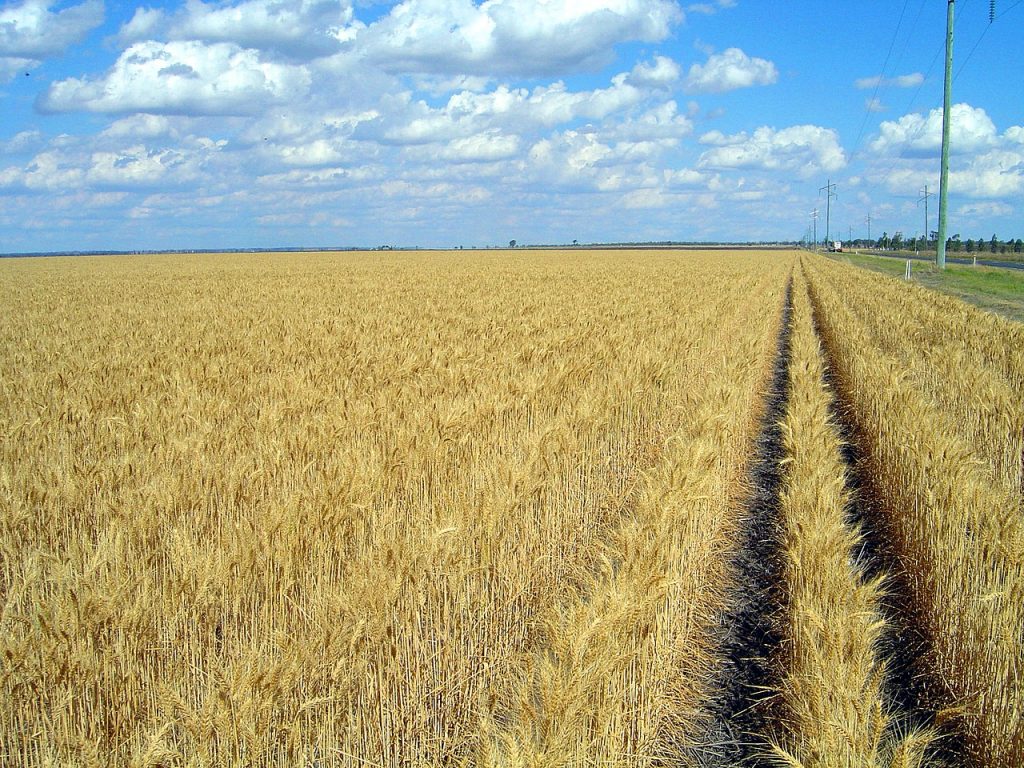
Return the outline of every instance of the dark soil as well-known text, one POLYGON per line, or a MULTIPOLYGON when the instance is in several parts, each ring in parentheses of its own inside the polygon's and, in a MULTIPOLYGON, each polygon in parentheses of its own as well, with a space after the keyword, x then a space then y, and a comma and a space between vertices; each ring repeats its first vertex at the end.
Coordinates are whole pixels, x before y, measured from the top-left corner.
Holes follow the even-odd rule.
POLYGON ((730 595, 731 610, 723 617, 720 651, 724 662, 718 686, 719 695, 709 708, 713 717, 702 745, 686 756, 687 761, 711 768, 764 765, 764 737, 778 720, 780 703, 772 699, 772 691, 778 689, 784 669, 784 622, 780 621, 785 600, 782 547, 783 527, 780 514, 780 497, 783 475, 780 463, 784 454, 781 425, 788 404, 792 297, 792 281, 787 288, 773 374, 766 398, 766 409, 756 445, 756 455, 750 478, 752 489, 747 503, 742 536, 732 568, 736 584, 730 595))

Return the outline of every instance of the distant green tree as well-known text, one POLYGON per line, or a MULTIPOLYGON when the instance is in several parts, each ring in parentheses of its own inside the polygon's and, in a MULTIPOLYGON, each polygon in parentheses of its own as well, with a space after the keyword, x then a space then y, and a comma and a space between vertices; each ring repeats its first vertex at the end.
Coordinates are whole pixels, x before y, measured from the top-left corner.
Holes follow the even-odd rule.
POLYGON ((999 246, 999 241, 994 233, 990 239, 989 246, 990 252, 994 254, 997 253, 999 246))
MULTIPOLYGON (((950 242, 952 246, 951 250, 958 253, 962 250, 963 244, 960 239, 960 235, 958 233, 953 235, 949 242, 950 242)), ((949 245, 946 246, 949 248, 949 245)))
POLYGON ((876 248, 881 249, 888 249, 890 244, 890 239, 887 232, 883 232, 882 236, 878 239, 876 244, 876 248))
POLYGON ((902 249, 904 243, 903 236, 901 232, 897 231, 893 236, 891 242, 891 248, 894 250, 898 250, 902 249))
POLYGON ((975 249, 975 245, 972 239, 968 238, 965 243, 965 249, 967 253, 973 253, 975 249))
POLYGON ((1014 241, 1013 250, 1014 253, 1022 253, 1024 250, 1024 241, 1020 238, 1018 238, 1014 241))
POLYGON ((514 239, 509 241, 509 247, 511 248, 515 248, 518 242, 514 239))

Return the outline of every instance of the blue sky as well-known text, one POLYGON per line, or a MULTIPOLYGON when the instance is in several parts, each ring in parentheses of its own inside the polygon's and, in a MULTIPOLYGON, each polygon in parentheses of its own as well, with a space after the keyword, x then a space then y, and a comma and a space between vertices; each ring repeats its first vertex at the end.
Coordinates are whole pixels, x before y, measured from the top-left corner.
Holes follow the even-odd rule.
MULTIPOLYGON (((831 212, 832 235, 860 237, 898 231, 909 237, 924 231, 923 187, 931 191, 929 228, 936 228, 945 8, 940 0, 906 0, 886 3, 632 0, 412 0, 397 4, 342 0, 195 0, 133 4, 86 0, 17 0, 0 6, 0 252, 227 247, 416 245, 441 246, 608 241, 798 239, 809 230, 811 209, 821 209, 817 235, 824 238, 825 183, 837 184, 831 212)), ((991 24, 989 2, 958 0, 957 9, 949 233, 969 237, 1024 237, 1024 0, 998 0, 991 24)))

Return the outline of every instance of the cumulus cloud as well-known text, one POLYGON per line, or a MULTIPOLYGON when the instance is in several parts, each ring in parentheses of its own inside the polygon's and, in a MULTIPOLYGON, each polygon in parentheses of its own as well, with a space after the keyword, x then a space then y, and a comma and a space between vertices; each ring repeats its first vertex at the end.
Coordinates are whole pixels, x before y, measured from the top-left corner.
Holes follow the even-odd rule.
POLYGON ((18 4, 11 5, 0 10, 0 57, 9 57, 37 60, 59 55, 73 44, 82 40, 88 32, 103 22, 104 8, 102 0, 88 0, 56 12, 50 10, 56 3, 46 0, 25 0, 18 4))
MULTIPOLYGON (((876 153, 886 155, 899 155, 905 157, 937 157, 941 149, 942 121, 942 109, 932 109, 927 116, 916 113, 905 115, 895 121, 884 121, 879 128, 879 135, 871 143, 871 149, 876 153)), ((950 117, 950 153, 971 153, 983 150, 994 145, 997 137, 996 128, 984 109, 976 108, 964 103, 952 105, 950 117)))
POLYGON ((709 182, 710 177, 705 173, 692 169, 680 169, 678 170, 667 170, 664 175, 665 179, 667 185, 673 188, 688 188, 693 189, 706 187, 709 182))
POLYGON ((484 93, 465 91, 453 94, 442 108, 434 108, 421 101, 407 103, 402 113, 394 112, 389 119, 382 117, 359 127, 355 134, 357 138, 380 140, 392 144, 418 144, 451 140, 474 135, 488 129, 520 132, 552 127, 579 119, 601 119, 639 104, 647 97, 645 92, 628 83, 625 73, 613 77, 610 87, 591 91, 571 91, 560 81, 531 90, 503 85, 484 93))
POLYGON ((863 90, 884 86, 902 88, 916 87, 924 82, 924 75, 920 73, 912 73, 891 78, 886 78, 881 75, 857 79, 854 84, 855 88, 863 90))
POLYGON ((1010 142, 1024 145, 1024 127, 1020 126, 1011 126, 1003 135, 1006 140, 1010 142))
POLYGON ((404 0, 360 35, 360 45, 369 57, 388 71, 473 75, 510 75, 533 76, 595 69, 611 60, 614 45, 631 41, 659 41, 667 38, 673 25, 682 20, 682 11, 673 0, 596 0, 586 3, 563 0, 488 0, 478 6, 471 0, 404 0))
POLYGON ((641 145, 630 142, 607 142, 593 132, 572 130, 567 130, 536 142, 528 151, 527 166, 531 179, 566 191, 621 191, 657 185, 658 175, 643 162, 646 158, 641 145))
POLYGON ((23 153, 35 150, 43 143, 43 137, 42 133, 36 130, 28 130, 19 132, 9 139, 5 141, 0 141, 0 154, 11 155, 23 153))
POLYGON ((281 160, 286 166, 307 167, 316 167, 335 166, 349 162, 351 158, 345 148, 343 141, 335 139, 320 138, 291 145, 284 145, 276 149, 281 160))
POLYGON ((50 150, 37 154, 24 168, 10 167, 0 173, 0 186, 8 188, 57 192, 80 188, 86 176, 80 162, 76 162, 58 150, 50 150))
POLYGON ((959 207, 956 214, 958 218, 979 219, 1002 217, 1012 215, 1014 208, 1006 203, 996 202, 976 202, 966 204, 959 207))
POLYGON ((144 7, 138 7, 131 19, 122 26, 116 38, 120 44, 127 47, 133 43, 156 38, 162 33, 167 17, 163 10, 144 7))
POLYGON ((257 52, 228 43, 206 44, 192 41, 163 43, 149 41, 135 44, 123 52, 111 69, 99 79, 71 78, 53 83, 40 97, 37 105, 44 113, 77 110, 112 113, 144 112, 158 114, 241 115, 257 113, 270 105, 292 101, 305 93, 310 83, 309 72, 302 67, 263 61, 257 52))
POLYGON ((812 125, 799 125, 779 130, 767 126, 756 129, 751 136, 744 132, 733 135, 725 135, 718 131, 707 132, 700 139, 701 143, 713 147, 701 154, 697 167, 716 169, 754 169, 770 171, 782 170, 795 172, 803 178, 822 171, 836 171, 846 166, 846 158, 835 130, 812 125))
POLYGON ((174 130, 171 118, 163 115, 137 114, 116 120, 100 133, 101 137, 117 139, 129 138, 134 139, 150 139, 170 135, 178 135, 178 131, 174 130))
POLYGON ((8 167, 0 177, 0 186, 27 190, 64 193, 79 190, 144 188, 192 183, 202 178, 209 169, 209 163, 227 143, 203 137, 187 136, 171 144, 149 145, 140 142, 112 149, 103 147, 103 137, 96 141, 51 142, 50 146, 22 166, 8 167))
POLYGON ((9 82, 16 76, 39 65, 40 62, 36 60, 11 57, 0 57, 0 84, 9 82))
POLYGON ((168 14, 158 9, 140 8, 129 22, 121 28, 118 39, 126 44, 148 40, 158 36, 168 40, 234 43, 241 47, 280 53, 298 59, 309 59, 327 55, 339 50, 343 42, 350 40, 363 25, 355 21, 351 4, 346 2, 325 2, 321 0, 304 0, 285 4, 277 0, 244 0, 234 3, 207 3, 200 0, 192 0, 178 13, 168 14))
POLYGON ((89 0, 56 12, 50 10, 55 3, 48 0, 26 0, 0 9, 0 83, 7 83, 17 75, 40 66, 41 60, 62 54, 72 45, 82 40, 88 32, 102 23, 104 11, 102 0, 89 0))
POLYGON ((1005 197, 1012 197, 1024 194, 1024 152, 1020 149, 999 149, 972 156, 962 168, 950 169, 950 192, 978 199, 991 199, 1005 197))
POLYGON ((658 88, 670 88, 679 81, 681 74, 681 69, 677 63, 668 57, 656 56, 654 61, 649 64, 640 61, 629 74, 628 82, 639 87, 658 88))
POLYGON ((730 48, 720 54, 711 54, 705 64, 695 64, 690 67, 685 83, 686 90, 695 93, 720 93, 758 85, 767 85, 775 83, 778 78, 778 72, 774 64, 768 60, 750 57, 739 48, 730 48))
MULTIPOLYGON (((195 181, 201 177, 204 152, 188 152, 171 148, 151 149, 143 145, 133 145, 114 152, 94 152, 85 176, 89 182, 102 187, 137 187, 164 186, 170 183, 180 184, 195 181)), ((211 143, 202 148, 208 150, 216 150, 216 145, 211 143)))
POLYGON ((670 101, 655 105, 635 117, 631 116, 604 130, 605 135, 618 140, 643 141, 665 141, 667 146, 675 146, 678 140, 690 134, 693 128, 693 122, 686 116, 678 114, 678 108, 675 101, 670 101))
POLYGON ((453 140, 445 148, 441 154, 449 162, 464 163, 491 162, 510 159, 518 154, 520 147, 520 141, 517 136, 503 135, 492 131, 477 135, 453 140))
MULTIPOLYGON (((1024 128, 1014 126, 1008 129, 1000 136, 982 110, 975 110, 963 105, 955 105, 966 107, 961 113, 970 119, 960 122, 961 133, 954 129, 951 143, 954 148, 959 136, 962 141, 958 152, 951 154, 950 193, 978 200, 994 200, 998 198, 1011 198, 1024 195, 1024 128), (965 149, 964 144, 973 149, 965 149)), ((879 163, 874 170, 875 176, 890 191, 898 194, 920 185, 922 180, 937 186, 938 167, 934 160, 939 150, 930 144, 916 145, 913 141, 891 147, 892 151, 902 146, 911 146, 894 163, 889 160, 879 163)), ((891 154, 878 157, 888 158, 891 154)))

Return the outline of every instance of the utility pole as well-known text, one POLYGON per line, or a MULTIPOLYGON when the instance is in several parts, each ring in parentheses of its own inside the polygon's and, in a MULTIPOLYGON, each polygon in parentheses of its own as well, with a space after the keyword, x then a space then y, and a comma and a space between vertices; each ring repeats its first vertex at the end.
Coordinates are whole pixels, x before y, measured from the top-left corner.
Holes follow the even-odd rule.
POLYGON ((835 188, 837 186, 828 179, 827 185, 819 189, 819 196, 822 191, 827 191, 826 224, 826 242, 830 242, 830 201, 836 197, 835 188))
POLYGON ((924 238, 926 247, 929 239, 929 227, 928 204, 928 198, 934 196, 934 193, 930 193, 926 184, 921 192, 921 196, 918 201, 918 205, 924 202, 925 218, 924 238))
POLYGON ((817 241, 816 228, 819 212, 817 208, 812 210, 810 215, 813 221, 813 236, 814 250, 817 251, 817 241))
POLYGON ((872 219, 869 213, 865 219, 867 226, 867 239, 870 244, 871 238, 871 223, 872 219))
POLYGON ((954 7, 954 0, 947 0, 947 22, 945 68, 944 81, 943 112, 940 178, 938 236, 936 262, 938 268, 944 270, 946 258, 946 241, 948 198, 949 150, 952 74, 954 7))

